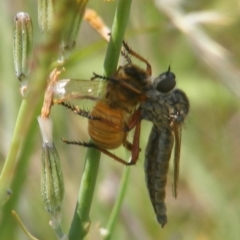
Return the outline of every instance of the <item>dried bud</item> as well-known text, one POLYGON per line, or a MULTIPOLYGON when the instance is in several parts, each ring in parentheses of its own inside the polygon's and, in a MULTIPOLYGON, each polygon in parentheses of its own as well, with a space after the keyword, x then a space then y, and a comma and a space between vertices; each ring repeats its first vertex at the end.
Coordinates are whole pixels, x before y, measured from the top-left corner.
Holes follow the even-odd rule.
POLYGON ((54 0, 38 0, 38 21, 40 29, 43 34, 47 34, 51 31, 54 19, 54 11, 55 9, 54 0))
POLYGON ((64 194, 64 183, 63 178, 59 156, 52 140, 52 123, 50 119, 44 119, 38 116, 38 120, 43 140, 42 149, 42 165, 41 186, 42 196, 45 206, 46 210, 52 215, 54 222, 58 222, 60 225, 61 205, 64 194))
POLYGON ((86 20, 108 43, 110 39, 110 34, 109 34, 111 31, 109 27, 105 24, 101 18, 94 10, 90 9, 86 9, 84 17, 84 20, 86 20))
POLYGON ((27 82, 28 74, 29 76, 30 68, 29 63, 31 59, 33 42, 33 37, 32 22, 30 17, 27 13, 21 12, 19 12, 15 17, 14 22, 13 43, 13 54, 15 73, 21 84, 21 86, 26 86, 27 82))

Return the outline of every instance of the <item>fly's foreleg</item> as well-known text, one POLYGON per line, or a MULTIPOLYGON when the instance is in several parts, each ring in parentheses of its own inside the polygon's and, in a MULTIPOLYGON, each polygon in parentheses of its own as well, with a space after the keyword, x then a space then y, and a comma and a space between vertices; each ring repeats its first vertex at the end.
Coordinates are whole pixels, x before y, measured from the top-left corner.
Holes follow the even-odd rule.
POLYGON ((132 153, 131 155, 131 159, 128 165, 132 165, 136 164, 137 160, 138 160, 139 154, 141 150, 139 146, 140 132, 140 125, 141 125, 139 121, 135 127, 133 142, 132 145, 130 142, 126 141, 125 142, 124 144, 123 142, 123 146, 127 148, 132 153))
POLYGON ((129 165, 133 165, 137 162, 139 155, 139 153, 141 150, 139 146, 140 133, 141 121, 141 112, 139 109, 135 111, 129 123, 128 128, 129 126, 129 131, 133 128, 135 127, 133 141, 133 143, 128 142, 125 137, 123 142, 123 146, 133 153, 131 155, 131 159, 129 163, 129 165))

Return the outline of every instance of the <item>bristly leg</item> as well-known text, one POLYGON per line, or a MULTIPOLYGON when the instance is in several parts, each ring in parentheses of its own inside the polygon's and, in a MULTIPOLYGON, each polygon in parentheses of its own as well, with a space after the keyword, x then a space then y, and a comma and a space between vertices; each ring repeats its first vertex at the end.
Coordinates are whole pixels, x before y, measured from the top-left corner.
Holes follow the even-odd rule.
POLYGON ((146 70, 147 74, 150 76, 152 75, 152 71, 150 63, 144 58, 137 53, 131 49, 125 41, 123 41, 123 45, 125 49, 128 53, 141 61, 145 63, 147 67, 146 70))
POLYGON ((120 85, 133 92, 137 94, 141 94, 143 93, 131 85, 126 82, 127 81, 123 81, 120 79, 114 78, 100 75, 93 72, 93 76, 94 75, 91 79, 91 80, 95 80, 97 78, 109 81, 111 81, 120 85))
POLYGON ((128 53, 128 51, 122 50, 121 49, 121 54, 126 60, 128 64, 131 64, 132 62, 130 57, 128 53))
POLYGON ((89 111, 80 109, 79 107, 69 103, 70 102, 63 102, 59 103, 59 104, 69 109, 73 112, 83 117, 93 120, 99 120, 101 119, 97 117, 93 117, 90 113, 89 111))
POLYGON ((98 147, 97 145, 93 143, 89 143, 78 141, 70 141, 62 138, 62 141, 68 144, 71 144, 85 147, 90 148, 94 148, 98 150, 112 158, 117 161, 127 166, 135 164, 135 162, 127 162, 113 154, 107 150, 103 148, 98 147))
POLYGON ((112 158, 117 161, 127 166, 133 165, 136 164, 136 163, 138 159, 139 153, 141 150, 139 147, 140 129, 140 122, 139 120, 136 124, 134 134, 133 144, 129 143, 126 139, 124 139, 123 144, 124 147, 130 151, 131 151, 131 158, 130 162, 126 162, 126 161, 118 157, 107 150, 98 146, 97 145, 93 143, 89 143, 78 141, 70 141, 63 139, 61 140, 68 144, 72 144, 81 146, 86 147, 94 148, 98 150, 112 158))
POLYGON ((128 132, 129 131, 134 127, 130 126, 131 127, 130 129, 126 123, 121 127, 112 122, 112 121, 102 117, 94 116, 92 115, 90 111, 85 110, 81 109, 77 106, 71 104, 67 102, 61 102, 59 104, 69 109, 76 114, 77 114, 90 120, 97 121, 99 121, 105 123, 105 124, 120 130, 124 132, 128 132))

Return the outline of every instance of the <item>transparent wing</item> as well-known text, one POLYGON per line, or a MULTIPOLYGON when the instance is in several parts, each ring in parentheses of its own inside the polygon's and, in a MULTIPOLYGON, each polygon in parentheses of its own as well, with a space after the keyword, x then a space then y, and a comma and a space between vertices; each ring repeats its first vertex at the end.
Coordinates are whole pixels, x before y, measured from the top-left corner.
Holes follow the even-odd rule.
POLYGON ((172 123, 174 124, 173 126, 175 142, 174 151, 174 174, 173 178, 172 193, 175 198, 177 197, 177 191, 179 175, 179 169, 180 157, 181 139, 181 124, 179 124, 176 122, 172 123))
POLYGON ((104 81, 98 81, 96 80, 92 81, 88 80, 68 79, 63 79, 56 82, 53 87, 54 99, 54 103, 59 103, 64 101, 79 100, 83 99, 98 100, 102 97, 101 96, 105 94, 105 88, 106 82, 104 81))

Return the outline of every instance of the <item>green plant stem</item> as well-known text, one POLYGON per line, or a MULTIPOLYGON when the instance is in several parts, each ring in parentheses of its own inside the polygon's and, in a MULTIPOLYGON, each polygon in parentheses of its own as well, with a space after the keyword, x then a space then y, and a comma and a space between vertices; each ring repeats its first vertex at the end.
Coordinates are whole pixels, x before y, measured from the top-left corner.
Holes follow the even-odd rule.
POLYGON ((17 156, 22 141, 24 136, 26 136, 28 130, 30 126, 30 124, 33 118, 33 112, 30 107, 31 105, 32 107, 32 101, 31 104, 28 100, 24 100, 21 105, 18 116, 13 135, 12 141, 10 147, 9 153, 6 159, 0 178, 0 205, 1 205, 7 200, 6 197, 6 191, 8 187, 9 189, 11 182, 13 172, 14 173, 17 156))
MULTIPOLYGON (((35 110, 38 103, 40 99, 41 94, 38 94, 45 88, 47 75, 49 69, 47 66, 35 79, 35 84, 39 87, 38 91, 36 87, 33 88, 31 93, 28 98, 23 100, 20 108, 13 135, 12 140, 8 154, 3 168, 1 173, 0 180, 0 206, 6 201, 6 189, 10 186, 13 172, 14 173, 16 161, 17 161, 17 157, 21 144, 23 140, 24 136, 26 136, 31 124, 33 120, 35 110)), ((40 71, 35 71, 38 73, 40 71)), ((49 63, 50 65, 50 60, 49 63)))
POLYGON ((110 240, 112 236, 113 231, 117 221, 120 210, 125 194, 127 188, 128 178, 129 180, 130 167, 125 167, 123 174, 121 179, 120 186, 116 200, 109 219, 107 225, 106 232, 107 232, 105 236, 104 235, 104 240, 110 240))
MULTIPOLYGON (((95 149, 88 149, 87 157, 86 157, 84 170, 80 187, 79 191, 78 200, 75 211, 74 216, 69 232, 69 240, 79 240, 84 238, 88 231, 90 224, 89 212, 91 207, 92 199, 96 182, 99 163, 100 155, 95 149)), ((107 76, 111 75, 116 70, 117 66, 123 39, 128 19, 131 4, 131 0, 119 0, 118 3, 112 27, 111 37, 108 46, 107 52, 104 63, 104 69, 107 76)))
POLYGON ((96 182, 96 179, 98 171, 100 155, 100 152, 94 149, 89 148, 86 156, 84 169, 83 173, 79 192, 78 197, 77 205, 75 211, 74 216, 69 233, 69 240, 74 239, 83 239, 84 237, 88 232, 90 225, 90 221, 89 214, 93 195, 96 182))
MULTIPOLYGON (((16 167, 17 171, 15 173, 12 180, 11 188, 14 195, 14 196, 18 196, 22 192, 22 188, 25 181, 26 181, 29 162, 30 160, 31 151, 21 151, 21 153, 19 157, 19 161, 17 163, 16 167), (21 179, 21 181, 18 180, 21 179)), ((18 197, 11 197, 8 202, 4 205, 3 210, 3 215, 0 224, 0 239, 14 239, 17 237, 14 237, 16 233, 16 227, 18 227, 16 222, 12 222, 11 227, 12 232, 8 230, 8 225, 11 220, 12 216, 10 213, 12 209, 15 209, 15 207, 18 201, 18 197)), ((36 128, 37 124, 36 123, 32 124, 31 123, 31 127, 29 130, 27 135, 25 136, 24 141, 22 147, 24 149, 33 149, 33 146, 35 142, 36 130, 36 128)))
POLYGON ((124 34, 128 20, 128 18, 130 11, 131 4, 132 0, 119 0, 117 8, 115 14, 112 27, 110 40, 108 46, 106 55, 104 63, 105 74, 108 76, 114 73, 116 70, 120 54, 121 46, 122 48, 122 43, 124 36, 124 34))

